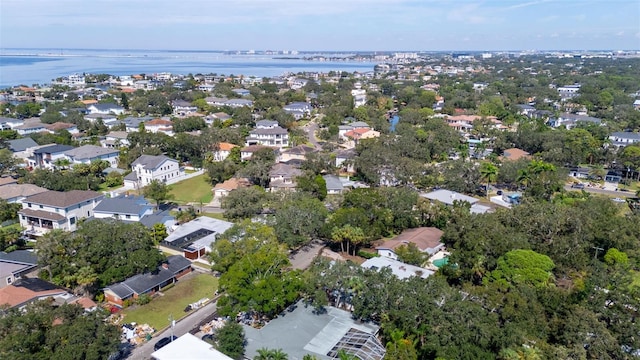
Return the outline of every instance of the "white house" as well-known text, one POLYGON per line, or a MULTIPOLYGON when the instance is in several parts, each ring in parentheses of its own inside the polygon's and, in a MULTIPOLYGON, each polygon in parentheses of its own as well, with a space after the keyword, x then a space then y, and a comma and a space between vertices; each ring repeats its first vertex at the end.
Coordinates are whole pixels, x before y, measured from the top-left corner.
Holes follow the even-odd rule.
POLYGON ((356 83, 356 89, 351 90, 351 94, 354 99, 354 108, 361 107, 359 106, 364 106, 366 103, 366 90, 361 88, 361 87, 360 83, 356 83))
POLYGON ((102 146, 106 148, 117 148, 129 146, 130 142, 128 140, 128 133, 125 131, 112 131, 106 135, 104 140, 101 141, 102 146))
POLYGON ((289 136, 287 130, 278 126, 270 128, 257 128, 249 132, 249 136, 245 140, 246 146, 257 145, 272 146, 280 148, 289 146, 289 136))
POLYGON ((213 160, 216 162, 224 161, 230 154, 233 149, 234 148, 239 146, 230 143, 222 142, 217 145, 217 150, 213 152, 213 160))
POLYGON ((76 231, 78 219, 93 217, 93 210, 98 203, 104 198, 103 194, 93 191, 73 190, 68 192, 48 191, 30 196, 22 200, 22 209, 18 211, 21 226, 27 229, 26 233, 30 235, 41 236, 54 229, 60 229, 68 231, 76 231))
POLYGON ((11 129, 17 131, 19 135, 24 136, 34 133, 42 132, 47 130, 47 124, 42 123, 39 118, 30 118, 23 120, 22 124, 11 127, 11 129))
POLYGON ((312 107, 310 103, 304 102, 294 102, 284 106, 283 109, 286 113, 293 115, 296 120, 309 116, 311 113, 312 107))
POLYGON ((192 105, 190 102, 182 100, 174 100, 172 103, 173 110, 173 114, 177 116, 186 116, 194 114, 198 111, 197 107, 192 105))
POLYGON ((609 141, 610 139, 612 145, 619 147, 623 147, 632 144, 636 143, 640 143, 640 133, 628 132, 613 132, 609 137, 609 141))
POLYGON ((123 195, 118 197, 108 198, 104 198, 94 209, 94 218, 113 218, 125 221, 133 221, 138 222, 144 217, 153 214, 153 206, 146 201, 143 197, 129 196, 123 195))
POLYGON ((154 180, 169 184, 180 180, 184 175, 184 171, 180 167, 178 161, 167 157, 163 155, 159 156, 146 155, 142 155, 132 163, 132 172, 124 178, 125 187, 140 188, 148 185, 154 180))
POLYGON ((87 110, 89 110, 90 114, 111 114, 120 115, 126 112, 124 108, 116 104, 110 103, 104 104, 98 103, 96 104, 92 104, 87 107, 87 110))
POLYGON ((66 151, 64 154, 71 164, 89 164, 95 161, 107 161, 110 167, 116 168, 118 164, 119 150, 111 148, 106 148, 93 145, 85 145, 66 151))
POLYGON ((59 160, 68 160, 67 156, 64 154, 68 151, 74 149, 73 146, 53 144, 35 149, 33 152, 33 157, 28 159, 27 160, 30 167, 37 167, 43 169, 54 169, 55 163, 59 160))
POLYGON ((169 120, 161 119, 153 119, 155 120, 148 121, 144 123, 145 129, 146 131, 154 133, 162 132, 170 136, 174 136, 173 127, 173 122, 169 120))

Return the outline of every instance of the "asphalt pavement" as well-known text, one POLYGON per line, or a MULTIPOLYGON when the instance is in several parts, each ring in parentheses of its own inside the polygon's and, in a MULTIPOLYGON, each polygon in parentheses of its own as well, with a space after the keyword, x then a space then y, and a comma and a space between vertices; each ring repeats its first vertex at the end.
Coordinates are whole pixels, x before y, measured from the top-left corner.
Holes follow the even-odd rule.
MULTIPOLYGON (((586 191, 586 192, 599 194, 616 197, 624 198, 629 197, 633 197, 635 196, 634 192, 630 191, 612 190, 603 189, 595 187, 591 187, 585 186, 582 190, 586 191)), ((564 189, 568 191, 581 191, 581 189, 573 188, 569 185, 565 185, 564 189)))
MULTIPOLYGON (((198 326, 201 320, 215 313, 217 309, 217 302, 211 302, 182 319, 176 322, 176 324, 173 330, 173 335, 179 337, 191 331, 194 327, 198 326)), ((167 336, 171 336, 172 332, 171 327, 163 331, 155 333, 153 338, 149 341, 137 346, 127 358, 129 360, 147 360, 151 359, 151 355, 154 351, 153 347, 158 340, 167 336)))

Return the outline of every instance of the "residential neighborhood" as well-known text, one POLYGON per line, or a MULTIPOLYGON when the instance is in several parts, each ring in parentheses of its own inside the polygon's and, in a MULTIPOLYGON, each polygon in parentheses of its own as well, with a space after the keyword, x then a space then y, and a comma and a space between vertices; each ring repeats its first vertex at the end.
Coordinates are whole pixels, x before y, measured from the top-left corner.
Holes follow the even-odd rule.
MULTIPOLYGON (((9 87, 0 91, 0 309, 0 325, 4 319, 50 309, 63 324, 65 311, 87 318, 109 339, 100 351, 132 359, 171 359, 190 352, 222 359, 271 359, 284 354, 284 359, 401 359, 513 358, 526 353, 535 358, 634 358, 640 350, 636 323, 639 285, 640 181, 640 80, 637 57, 599 52, 548 52, 392 53, 346 54, 341 62, 369 61, 378 64, 368 72, 308 71, 263 77, 214 73, 64 74, 51 84, 9 87), (230 335, 238 353, 224 346, 230 335)), ((313 54, 306 61, 327 61, 313 54)))

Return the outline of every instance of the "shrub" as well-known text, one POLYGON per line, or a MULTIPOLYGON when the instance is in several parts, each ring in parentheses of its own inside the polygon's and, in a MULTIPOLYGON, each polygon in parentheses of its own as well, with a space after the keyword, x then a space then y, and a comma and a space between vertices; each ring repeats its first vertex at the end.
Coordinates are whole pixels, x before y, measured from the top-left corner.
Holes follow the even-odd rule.
POLYGON ((370 259, 375 257, 379 257, 380 256, 378 253, 374 253, 362 250, 358 250, 357 255, 366 259, 370 259))
POLYGON ((152 301, 151 300, 153 299, 147 294, 142 294, 137 298, 136 303, 139 305, 145 305, 152 301))

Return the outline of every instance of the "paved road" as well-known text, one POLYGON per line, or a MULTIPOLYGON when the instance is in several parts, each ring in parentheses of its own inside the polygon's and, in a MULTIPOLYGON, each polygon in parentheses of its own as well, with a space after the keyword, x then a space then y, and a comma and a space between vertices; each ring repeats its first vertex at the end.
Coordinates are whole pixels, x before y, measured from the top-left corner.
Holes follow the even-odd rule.
MULTIPOLYGON (((177 322, 173 330, 174 335, 178 337, 187 333, 192 329, 199 324, 201 320, 215 312, 217 307, 217 302, 211 302, 188 316, 177 322)), ((156 333, 154 337, 149 341, 140 345, 135 348, 127 359, 132 360, 146 360, 151 359, 151 355, 154 351, 153 347, 160 338, 171 335, 171 328, 161 333, 156 333)))
POLYGON ((322 149, 321 145, 319 144, 315 134, 318 128, 318 124, 311 120, 303 127, 303 129, 307 134, 308 139, 311 144, 318 150, 322 149))
MULTIPOLYGON (((590 193, 594 193, 623 198, 629 197, 633 197, 636 195, 630 191, 616 191, 603 189, 592 187, 585 187, 584 190, 590 193)), ((573 188, 569 185, 565 185, 565 190, 570 191, 580 191, 580 189, 573 188)))

